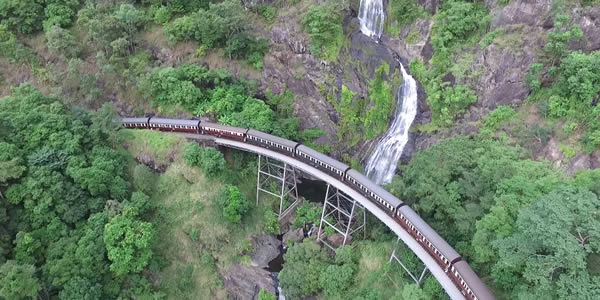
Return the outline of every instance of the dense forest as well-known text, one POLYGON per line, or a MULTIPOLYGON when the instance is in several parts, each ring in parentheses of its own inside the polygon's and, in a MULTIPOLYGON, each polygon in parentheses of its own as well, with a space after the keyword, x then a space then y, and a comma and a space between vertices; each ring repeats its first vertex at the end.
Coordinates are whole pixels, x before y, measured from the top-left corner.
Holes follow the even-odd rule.
POLYGON ((376 40, 361 34, 358 19, 361 1, 315 0, 0 0, 0 299, 276 299, 278 284, 289 300, 312 296, 322 299, 443 299, 449 298, 431 274, 418 286, 399 265, 387 262, 394 248, 409 269, 418 272, 423 264, 375 216, 367 215, 367 231, 333 252, 315 242, 313 237, 293 239, 285 237, 320 221, 323 195, 299 205, 290 221, 278 222, 278 199, 265 197, 256 203, 256 157, 239 151, 204 147, 174 134, 120 129, 119 116, 156 115, 181 118, 204 117, 222 124, 255 129, 304 143, 359 170, 394 116, 403 81, 400 62, 419 83, 418 113, 396 174, 385 188, 407 203, 463 256, 499 299, 600 299, 600 0, 486 1, 452 0, 386 0, 382 38, 376 40), (283 269, 274 276, 256 254, 282 234, 285 248, 283 269))

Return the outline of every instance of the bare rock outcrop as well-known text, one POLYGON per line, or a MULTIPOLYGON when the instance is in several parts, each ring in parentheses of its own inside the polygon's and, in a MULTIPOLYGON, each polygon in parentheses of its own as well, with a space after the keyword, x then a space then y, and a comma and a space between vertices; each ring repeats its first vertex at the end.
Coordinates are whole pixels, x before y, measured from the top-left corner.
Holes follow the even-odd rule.
POLYGON ((270 272, 257 267, 244 265, 237 263, 233 263, 224 278, 224 286, 228 293, 230 299, 243 300, 254 299, 258 299, 258 294, 262 288, 273 294, 276 294, 276 283, 270 272))

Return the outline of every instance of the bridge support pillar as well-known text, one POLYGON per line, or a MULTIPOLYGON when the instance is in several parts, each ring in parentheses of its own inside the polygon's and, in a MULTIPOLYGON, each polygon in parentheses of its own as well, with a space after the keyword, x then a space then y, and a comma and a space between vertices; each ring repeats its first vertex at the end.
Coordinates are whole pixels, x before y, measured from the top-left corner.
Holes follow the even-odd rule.
POLYGON ((401 259, 396 254, 398 250, 398 246, 400 242, 400 238, 397 239, 396 245, 392 253, 390 258, 389 263, 392 263, 394 261, 398 263, 408 274, 415 282, 418 286, 420 286, 428 270, 426 266, 424 266, 422 272, 421 270, 420 276, 416 277, 417 273, 413 274, 404 264, 401 259))
POLYGON ((258 156, 257 193, 256 200, 258 206, 259 197, 261 192, 271 195, 279 199, 279 209, 276 213, 279 220, 280 220, 290 213, 299 202, 295 169, 286 163, 264 156, 260 155, 258 156))
POLYGON ((341 245, 344 245, 351 240, 352 235, 359 231, 363 231, 363 236, 366 231, 366 210, 361 204, 346 195, 334 187, 328 184, 319 227, 317 234, 317 241, 322 243, 335 251, 335 246, 328 243, 323 231, 329 228, 340 234, 343 239, 341 245))

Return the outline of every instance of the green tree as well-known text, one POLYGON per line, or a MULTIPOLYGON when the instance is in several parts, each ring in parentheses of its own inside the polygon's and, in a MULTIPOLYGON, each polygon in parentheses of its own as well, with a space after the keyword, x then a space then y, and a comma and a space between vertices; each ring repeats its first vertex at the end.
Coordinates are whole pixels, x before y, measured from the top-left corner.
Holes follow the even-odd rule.
POLYGON ((132 273, 140 272, 149 262, 152 256, 152 251, 151 247, 155 234, 153 224, 137 220, 135 214, 131 215, 125 210, 122 215, 117 216, 111 219, 105 227, 104 234, 104 241, 107 251, 108 258, 112 262, 109 269, 119 276, 123 276, 132 273))
POLYGON ((314 55, 330 60, 334 60, 337 56, 341 48, 343 41, 342 15, 341 11, 343 8, 339 6, 337 2, 333 1, 323 5, 311 6, 306 14, 301 21, 304 29, 311 38, 311 50, 314 55))
POLYGON ((12 179, 17 179, 21 177, 26 169, 15 145, 3 142, 0 142, 0 183, 4 183, 12 179))
POLYGON ((39 282, 35 275, 35 266, 24 264, 26 265, 19 264, 13 260, 9 260, 0 267, 0 296, 6 299, 33 299, 37 298, 39 290, 41 289, 39 282))
POLYGON ((59 294, 60 300, 97 300, 102 299, 102 287, 98 284, 92 285, 88 280, 79 277, 75 277, 66 284, 64 288, 59 294))
POLYGON ((508 237, 498 240, 492 244, 499 250, 498 261, 492 272, 495 281, 508 290, 512 290, 515 296, 542 296, 550 298, 571 299, 574 293, 589 299, 600 297, 600 288, 596 285, 598 278, 588 275, 587 262, 588 256, 592 253, 600 254, 600 202, 594 193, 569 187, 559 187, 557 190, 545 196, 520 212, 517 220, 515 233, 508 237), (583 286, 589 287, 577 293, 575 286, 583 286))
POLYGON ((69 30, 60 27, 56 25, 54 25, 47 30, 45 34, 47 41, 47 46, 51 53, 68 58, 78 57, 79 52, 79 47, 73 36, 69 30))
POLYGON ((188 165, 193 166, 197 166, 208 175, 210 176, 218 174, 225 169, 225 162, 224 157, 222 153, 213 148, 205 148, 201 147, 197 144, 191 142, 184 153, 184 159, 188 165))
POLYGON ((284 295, 294 298, 313 295, 319 291, 320 285, 319 279, 321 274, 327 267, 327 261, 326 256, 321 250, 320 246, 312 241, 297 243, 290 247, 284 255, 285 263, 283 268, 278 277, 284 289, 284 295))
POLYGON ((246 198, 236 186, 229 185, 225 185, 222 189, 219 197, 217 203, 222 209, 223 215, 227 221, 233 224, 239 224, 243 215, 247 212, 249 208, 249 204, 246 198))

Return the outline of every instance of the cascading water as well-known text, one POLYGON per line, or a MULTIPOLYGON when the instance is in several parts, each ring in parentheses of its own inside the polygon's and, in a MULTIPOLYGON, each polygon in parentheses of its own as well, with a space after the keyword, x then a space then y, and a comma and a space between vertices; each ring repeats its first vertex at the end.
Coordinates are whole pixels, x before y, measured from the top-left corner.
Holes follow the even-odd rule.
POLYGON ((398 90, 396 110, 396 116, 392 124, 378 144, 367 161, 366 172, 368 177, 378 184, 389 183, 391 181, 404 148, 408 141, 408 132, 411 125, 415 118, 417 110, 417 89, 416 82, 413 77, 406 72, 402 64, 400 63, 403 80, 403 86, 398 90))
POLYGON ((360 29, 362 33, 370 37, 375 37, 380 38, 383 32, 384 16, 383 0, 360 0, 359 16, 358 17, 360 21, 360 29))

